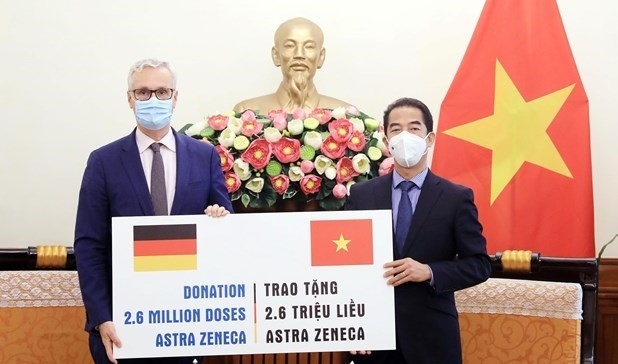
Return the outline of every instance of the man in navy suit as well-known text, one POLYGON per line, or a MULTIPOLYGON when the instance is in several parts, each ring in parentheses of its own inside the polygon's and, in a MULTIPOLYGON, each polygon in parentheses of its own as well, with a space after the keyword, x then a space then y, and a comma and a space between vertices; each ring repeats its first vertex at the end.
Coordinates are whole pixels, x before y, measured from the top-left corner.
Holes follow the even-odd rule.
MULTIPOLYGON (((128 102, 136 117, 137 126, 131 134, 98 149, 90 154, 84 174, 80 191, 76 222, 74 246, 81 291, 87 315, 85 330, 89 332, 89 346, 95 363, 118 363, 113 354, 113 347, 122 345, 112 321, 112 275, 111 226, 112 217, 123 216, 175 215, 206 214, 217 217, 227 214, 232 209, 220 164, 220 157, 213 146, 180 134, 170 127, 171 117, 177 100, 176 79, 174 72, 168 63, 150 59, 137 62, 131 69, 128 78, 128 102), (161 193, 151 199, 151 188, 154 184, 158 186, 161 193), (162 171, 152 178, 153 169, 162 171)), ((193 363, 195 357, 185 358, 161 358, 121 360, 121 363, 193 363)))
POLYGON ((374 364, 458 364, 462 362, 459 321, 454 299, 454 291, 466 288, 485 281, 491 273, 491 266, 471 189, 451 182, 432 173, 427 166, 427 150, 434 144, 433 121, 432 116, 427 106, 419 100, 403 97, 389 105, 384 114, 383 124, 386 135, 384 141, 394 159, 394 172, 353 185, 345 207, 350 210, 393 209, 393 221, 394 261, 386 263, 384 276, 389 284, 395 286, 396 349, 391 351, 365 351, 351 352, 355 364, 369 363, 374 364))

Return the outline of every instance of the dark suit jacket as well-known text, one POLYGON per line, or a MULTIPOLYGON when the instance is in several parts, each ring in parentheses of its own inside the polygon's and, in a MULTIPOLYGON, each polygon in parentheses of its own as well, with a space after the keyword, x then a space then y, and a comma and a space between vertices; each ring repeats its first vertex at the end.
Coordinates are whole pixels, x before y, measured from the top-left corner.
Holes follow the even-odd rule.
MULTIPOLYGON (((119 216, 148 216, 154 213, 146 178, 144 174, 135 138, 135 129, 131 134, 92 152, 89 157, 81 185, 77 214, 74 245, 77 267, 82 295, 87 315, 86 330, 91 331, 99 324, 112 320, 112 307, 111 266, 112 262, 111 239, 111 218, 119 216)), ((232 212, 231 203, 227 192, 218 154, 212 145, 191 138, 173 131, 176 142, 177 175, 175 195, 171 210, 171 215, 203 214, 206 207, 212 204, 219 204, 232 212)))
MULTIPOLYGON (((396 327, 398 346, 408 363, 418 364, 422 363, 441 364, 461 363, 461 347, 458 318, 454 298, 454 291, 466 288, 485 281, 491 273, 491 264, 486 252, 486 241, 482 234, 482 227, 478 220, 477 208, 474 203, 472 189, 454 184, 428 171, 416 207, 409 232, 401 256, 394 247, 394 260, 408 257, 430 266, 433 273, 434 283, 433 287, 426 283, 406 283, 395 288, 396 327)), ((353 185, 345 209, 357 210, 392 209, 392 185, 393 173, 353 185)), ((379 352, 354 361, 380 363, 384 354, 379 352)))

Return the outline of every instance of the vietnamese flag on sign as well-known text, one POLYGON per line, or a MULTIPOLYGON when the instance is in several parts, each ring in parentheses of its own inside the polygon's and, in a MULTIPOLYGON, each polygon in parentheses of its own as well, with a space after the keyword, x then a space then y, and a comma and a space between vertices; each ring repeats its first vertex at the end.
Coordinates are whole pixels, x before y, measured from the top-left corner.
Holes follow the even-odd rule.
POLYGON ((473 188, 490 253, 511 249, 523 249, 535 251, 547 256, 568 257, 591 257, 595 255, 588 100, 574 60, 555 0, 487 0, 464 57, 441 107, 432 169, 438 174, 473 188))
POLYGON ((360 219, 358 220, 316 220, 310 222, 311 242, 311 266, 317 266, 346 265, 366 265, 373 264, 373 246, 372 219, 360 219))

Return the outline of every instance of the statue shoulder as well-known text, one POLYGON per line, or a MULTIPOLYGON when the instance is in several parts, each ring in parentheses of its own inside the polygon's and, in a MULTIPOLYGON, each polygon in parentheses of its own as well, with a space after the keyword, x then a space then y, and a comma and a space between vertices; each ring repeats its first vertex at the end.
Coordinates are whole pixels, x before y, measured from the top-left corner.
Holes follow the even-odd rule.
POLYGON ((249 109, 253 110, 257 110, 261 112, 267 112, 279 108, 278 106, 277 99, 275 94, 269 94, 244 100, 236 104, 233 109, 236 112, 240 112, 249 109))
POLYGON ((338 99, 329 96, 321 95, 318 107, 324 109, 335 109, 339 107, 343 107, 354 106, 354 105, 348 102, 338 99))

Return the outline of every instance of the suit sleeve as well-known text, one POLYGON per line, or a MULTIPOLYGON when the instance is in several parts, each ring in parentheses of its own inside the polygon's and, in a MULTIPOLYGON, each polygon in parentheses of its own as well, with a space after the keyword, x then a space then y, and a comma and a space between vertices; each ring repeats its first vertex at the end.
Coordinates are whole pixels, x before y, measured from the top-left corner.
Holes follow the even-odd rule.
POLYGON ((482 227, 478 219, 478 214, 474 199, 472 190, 466 188, 460 195, 460 199, 457 203, 455 218, 454 232, 457 256, 454 260, 429 263, 434 276, 434 286, 436 293, 449 292, 467 288, 483 282, 488 279, 491 273, 491 263, 487 254, 485 238, 482 234, 482 227))
POLYGON ((89 157, 80 189, 76 222, 74 247, 76 258, 77 268, 82 296, 87 315, 86 330, 91 331, 98 325, 106 321, 112 320, 111 263, 111 220, 109 208, 109 203, 106 192, 105 174, 103 166, 98 154, 94 151, 89 157))
POLYGON ((213 147, 213 151, 211 154, 210 166, 211 184, 211 189, 209 198, 210 204, 217 204, 220 206, 224 206, 228 211, 233 212, 233 208, 229 196, 225 182, 225 178, 222 171, 220 157, 213 147))
POLYGON ((350 189, 350 193, 348 197, 347 195, 346 201, 344 205, 344 210, 356 210, 358 209, 356 201, 356 197, 358 192, 358 186, 352 185, 350 189))

